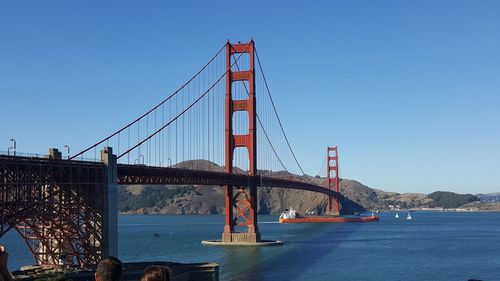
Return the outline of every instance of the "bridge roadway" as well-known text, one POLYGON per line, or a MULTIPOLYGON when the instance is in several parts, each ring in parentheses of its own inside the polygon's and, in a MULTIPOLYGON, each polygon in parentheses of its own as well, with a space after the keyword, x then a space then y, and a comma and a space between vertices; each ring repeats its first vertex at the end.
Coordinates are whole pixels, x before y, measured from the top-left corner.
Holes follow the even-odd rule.
MULTIPOLYGON (((241 186, 249 186, 253 183, 260 187, 272 187, 296 189, 322 193, 333 197, 340 201, 347 199, 339 193, 316 184, 280 177, 272 177, 264 175, 251 176, 243 174, 231 174, 223 172, 196 170, 177 168, 148 166, 143 165, 117 164, 117 184, 122 185, 214 185, 224 186, 226 185, 241 186)), ((0 163, 2 163, 0 174, 6 176, 12 173, 19 173, 18 177, 27 178, 39 178, 32 175, 26 175, 26 173, 38 174, 56 166, 65 169, 80 167, 87 168, 92 167, 93 170, 106 169, 105 164, 98 162, 74 160, 57 160, 38 157, 34 157, 10 156, 0 155, 0 163)), ((5 184, 10 180, 4 180, 5 184)))
POLYGON ((224 185, 243 186, 249 186, 252 184, 262 187, 273 187, 297 189, 322 193, 333 197, 339 200, 345 198, 337 192, 315 184, 296 180, 258 175, 252 176, 241 174, 231 174, 223 172, 184 169, 178 168, 155 167, 140 165, 136 165, 118 164, 117 170, 118 184, 123 185, 215 185, 226 186, 224 185))
POLYGON ((261 186, 297 189, 322 193, 333 197, 342 202, 349 200, 338 193, 321 186, 292 179, 271 177, 264 174, 253 176, 212 171, 207 171, 125 164, 107 165, 106 162, 52 159, 38 155, 33 157, 0 155, 0 238, 11 228, 16 229, 26 242, 38 264, 57 264, 61 250, 71 257, 76 257, 79 265, 94 264, 100 259, 117 251, 117 223, 116 192, 111 192, 110 187, 114 185, 156 185, 261 186), (116 175, 109 177, 116 170, 116 175))

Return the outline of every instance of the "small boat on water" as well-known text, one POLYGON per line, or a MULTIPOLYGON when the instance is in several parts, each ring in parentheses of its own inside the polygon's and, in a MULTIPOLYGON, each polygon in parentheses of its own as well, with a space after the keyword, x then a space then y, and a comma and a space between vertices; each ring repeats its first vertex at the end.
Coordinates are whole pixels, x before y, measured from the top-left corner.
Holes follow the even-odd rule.
POLYGON ((282 219, 294 219, 298 218, 298 213, 294 210, 291 207, 289 210, 287 209, 286 208, 284 212, 282 212, 279 218, 280 222, 281 222, 282 219))
POLYGON ((379 217, 374 215, 366 217, 350 217, 330 216, 310 215, 306 216, 302 216, 294 210, 290 208, 286 210, 280 215, 279 219, 279 223, 334 223, 357 222, 374 222, 379 221, 379 217))
POLYGON ((395 218, 399 218, 399 215, 396 211, 395 218))
POLYGON ((406 219, 408 220, 412 220, 412 217, 410 213, 409 212, 406 219))

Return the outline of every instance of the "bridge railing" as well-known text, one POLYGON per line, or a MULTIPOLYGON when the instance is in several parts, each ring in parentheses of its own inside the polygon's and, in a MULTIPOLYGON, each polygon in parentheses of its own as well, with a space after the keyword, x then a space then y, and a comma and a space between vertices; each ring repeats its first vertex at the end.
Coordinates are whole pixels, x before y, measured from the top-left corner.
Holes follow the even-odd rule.
POLYGON ((8 151, 0 151, 0 155, 11 156, 15 156, 31 158, 47 158, 50 156, 43 154, 31 153, 27 153, 8 151))
MULTIPOLYGON (((4 151, 0 151, 0 156, 22 157, 26 158, 39 159, 47 159, 51 157, 47 154, 30 153, 22 152, 4 151)), ((101 160, 97 158, 90 158, 78 157, 73 160, 88 162, 101 162, 101 160)), ((62 156, 61 160, 68 160, 68 156, 62 156)))

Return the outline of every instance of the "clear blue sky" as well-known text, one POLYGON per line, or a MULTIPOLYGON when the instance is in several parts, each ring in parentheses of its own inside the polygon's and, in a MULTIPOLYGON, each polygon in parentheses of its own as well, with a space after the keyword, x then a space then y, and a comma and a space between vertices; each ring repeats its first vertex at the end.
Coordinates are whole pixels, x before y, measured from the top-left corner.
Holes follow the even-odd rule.
POLYGON ((429 192, 440 190, 475 193, 500 191, 500 1, 494 1, 291 1, 179 1, 172 3, 164 1, 1 1, 0 6, 0 89, 1 105, 0 150, 6 150, 12 137, 17 139, 18 151, 45 153, 48 147, 60 147, 69 143, 74 149, 88 145, 137 116, 180 85, 214 54, 226 39, 246 41, 254 36, 273 94, 286 129, 299 158, 309 173, 316 174, 321 165, 327 145, 340 145, 341 177, 358 180, 374 188, 400 192, 429 192), (107 108, 115 112, 111 116, 100 108, 107 108))

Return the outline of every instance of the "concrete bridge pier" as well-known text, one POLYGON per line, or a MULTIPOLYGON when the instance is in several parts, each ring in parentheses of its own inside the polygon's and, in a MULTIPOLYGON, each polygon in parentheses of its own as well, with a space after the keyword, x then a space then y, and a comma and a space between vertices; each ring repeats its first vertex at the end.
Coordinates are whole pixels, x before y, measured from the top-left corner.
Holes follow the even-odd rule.
POLYGON ((111 147, 105 147, 100 153, 101 162, 105 164, 106 168, 105 174, 104 191, 104 197, 103 228, 103 241, 106 241, 103 248, 103 257, 113 256, 118 257, 118 238, 117 223, 118 219, 117 196, 117 156, 113 154, 113 151, 111 147))

